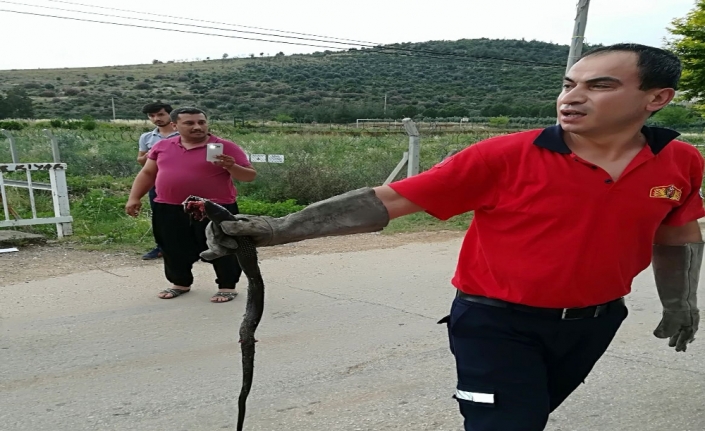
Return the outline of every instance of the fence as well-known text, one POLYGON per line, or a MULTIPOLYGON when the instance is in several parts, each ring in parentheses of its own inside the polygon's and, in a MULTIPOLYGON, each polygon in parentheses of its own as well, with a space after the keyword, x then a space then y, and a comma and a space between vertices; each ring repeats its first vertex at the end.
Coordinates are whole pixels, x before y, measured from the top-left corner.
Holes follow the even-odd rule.
MULTIPOLYGON (((234 141, 250 154, 267 156, 252 158, 259 175, 254 183, 237 183, 239 195, 267 201, 280 201, 294 199, 302 205, 354 188, 377 185, 409 174, 408 165, 399 166, 405 152, 409 152, 410 137, 405 130, 383 131, 362 128, 352 133, 350 129, 330 132, 285 131, 275 128, 260 131, 238 128, 228 125, 213 124, 212 133, 234 141), (271 156, 283 155, 283 163, 277 163, 271 156)), ((112 129, 82 130, 53 129, 53 133, 61 154, 61 161, 70 166, 68 183, 72 198, 77 197, 94 187, 114 190, 126 196, 132 180, 141 167, 136 161, 138 136, 148 127, 134 127, 124 130, 111 125, 112 129)), ((450 151, 463 148, 487 137, 495 135, 501 131, 477 131, 458 133, 429 134, 418 130, 418 167, 415 172, 424 171, 440 161, 450 151)), ((13 132, 20 163, 51 159, 52 155, 49 146, 35 144, 47 138, 41 129, 29 127, 13 132)), ((7 147, 0 137, 0 161, 12 158, 7 147)))
POLYGON ((53 224, 56 225, 57 234, 59 238, 73 234, 72 225, 73 219, 70 214, 70 207, 66 176, 67 164, 60 162, 58 143, 51 132, 47 130, 43 130, 44 136, 50 140, 53 163, 19 163, 18 151, 14 136, 6 130, 0 130, 9 143, 9 152, 12 163, 0 163, 0 197, 2 201, 4 220, 0 220, 0 228, 53 224), (22 218, 9 202, 7 187, 22 188, 28 191, 30 206, 31 218, 22 218), (39 217, 35 197, 36 191, 50 191, 53 205, 53 216, 39 217), (50 183, 37 182, 33 180, 32 172, 42 172, 48 175, 50 183), (17 179, 17 175, 23 173, 27 181, 17 179))
MULTIPOLYGON (((237 183, 239 197, 271 202, 294 200, 299 204, 307 204, 359 187, 380 185, 430 168, 452 152, 460 150, 482 140, 508 131, 500 128, 476 128, 460 131, 430 131, 425 124, 414 123, 416 131, 405 130, 413 123, 402 121, 400 130, 385 130, 374 127, 349 127, 338 130, 270 128, 256 129, 235 127, 230 124, 214 123, 211 128, 214 134, 236 142, 249 154, 259 175, 253 183, 237 183)), ((126 198, 133 179, 141 167, 136 161, 138 140, 141 133, 151 127, 143 127, 112 125, 102 126, 95 130, 81 130, 54 129, 53 134, 61 155, 61 162, 71 167, 67 172, 70 196, 77 201, 94 189, 105 191, 106 195, 118 199, 126 198)), ((20 163, 52 159, 51 147, 36 144, 48 138, 41 129, 28 127, 22 130, 12 132, 20 163)), ((682 138, 696 146, 705 143, 705 138, 699 134, 684 134, 682 138)), ((3 138, 0 134, 0 161, 11 159, 9 147, 2 144, 3 138)), ((74 203, 76 215, 83 211, 80 205, 74 203)))

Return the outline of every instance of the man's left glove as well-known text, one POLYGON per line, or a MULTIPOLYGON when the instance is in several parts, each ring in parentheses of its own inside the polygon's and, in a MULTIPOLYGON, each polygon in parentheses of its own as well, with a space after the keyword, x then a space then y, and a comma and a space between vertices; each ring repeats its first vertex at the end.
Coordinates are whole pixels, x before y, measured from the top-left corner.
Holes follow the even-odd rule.
POLYGON ((204 251, 200 254, 200 257, 207 261, 211 261, 220 257, 230 254, 234 254, 238 246, 236 238, 226 235, 222 230, 219 224, 210 221, 206 228, 206 239, 208 250, 204 251))
POLYGON ((662 320, 654 331, 654 335, 659 338, 669 338, 669 347, 675 347, 677 352, 686 351, 687 345, 693 341, 699 325, 699 310, 697 306, 697 290, 705 243, 700 242, 676 246, 654 244, 653 249, 653 258, 652 262, 656 285, 659 297, 663 306, 662 320))

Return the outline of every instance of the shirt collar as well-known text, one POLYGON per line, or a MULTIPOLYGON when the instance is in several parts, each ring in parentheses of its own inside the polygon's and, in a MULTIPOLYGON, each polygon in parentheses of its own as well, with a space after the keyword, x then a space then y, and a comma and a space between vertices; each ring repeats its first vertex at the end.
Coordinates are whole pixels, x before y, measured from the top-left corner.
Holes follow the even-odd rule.
MULTIPOLYGON (((555 125, 544 129, 534 141, 534 145, 562 154, 571 154, 572 152, 563 139, 563 128, 559 125, 555 125)), ((666 147, 666 145, 679 136, 679 132, 667 128, 643 126, 641 131, 644 135, 653 154, 655 155, 666 147)))
MULTIPOLYGON (((153 130, 152 134, 158 136, 162 136, 159 131, 159 128, 157 127, 153 130)), ((174 131, 169 134, 164 137, 167 138, 178 135, 178 131, 174 131)))

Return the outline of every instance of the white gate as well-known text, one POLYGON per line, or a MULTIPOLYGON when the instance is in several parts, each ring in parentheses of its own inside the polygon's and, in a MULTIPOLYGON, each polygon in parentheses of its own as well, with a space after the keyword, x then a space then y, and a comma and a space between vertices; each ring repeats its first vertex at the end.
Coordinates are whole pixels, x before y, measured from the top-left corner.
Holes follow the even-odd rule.
POLYGON ((9 140, 13 163, 0 164, 0 194, 4 216, 4 220, 0 220, 0 228, 47 224, 56 224, 58 238, 72 235, 72 225, 73 219, 70 214, 68 191, 65 172, 67 165, 59 162, 58 144, 52 133, 45 129, 45 133, 51 140, 54 163, 17 163, 17 156, 13 136, 5 130, 0 130, 9 140), (10 209, 7 198, 6 187, 16 187, 28 189, 32 215, 32 218, 22 219, 15 215, 15 219, 10 219, 10 209), (38 218, 37 214, 34 195, 34 190, 51 190, 55 217, 48 217, 38 218), (49 171, 50 184, 42 183, 36 183, 32 181, 32 171, 49 171), (8 180, 4 178, 4 174, 13 172, 26 172, 26 181, 8 180))

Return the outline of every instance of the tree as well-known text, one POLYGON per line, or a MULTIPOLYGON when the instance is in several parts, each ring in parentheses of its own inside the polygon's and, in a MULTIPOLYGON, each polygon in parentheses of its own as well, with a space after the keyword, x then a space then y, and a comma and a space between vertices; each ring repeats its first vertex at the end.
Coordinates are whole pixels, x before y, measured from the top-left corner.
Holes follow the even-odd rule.
POLYGON ((416 107, 412 105, 408 105, 398 110, 398 115, 405 117, 409 117, 411 118, 417 115, 418 111, 416 107))
POLYGON ((679 88, 683 91, 683 96, 688 99, 705 98, 705 30, 705 0, 698 0, 694 8, 683 18, 678 18, 671 21, 672 26, 667 30, 677 38, 667 42, 667 47, 681 58, 683 66, 683 71, 679 88))
POLYGON ((0 95, 0 118, 32 118, 34 114, 33 104, 31 99, 22 88, 14 88, 9 90, 4 98, 0 95))
POLYGON ((696 117, 692 111, 683 106, 675 105, 670 105, 657 112, 650 120, 657 124, 667 127, 676 128, 691 125, 696 121, 696 117))
POLYGON ((275 120, 276 121, 282 123, 290 123, 294 121, 292 117, 289 115, 284 113, 280 113, 276 115, 275 120))

